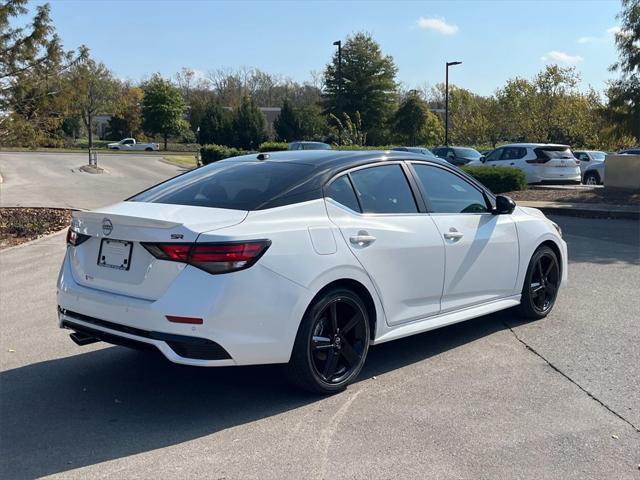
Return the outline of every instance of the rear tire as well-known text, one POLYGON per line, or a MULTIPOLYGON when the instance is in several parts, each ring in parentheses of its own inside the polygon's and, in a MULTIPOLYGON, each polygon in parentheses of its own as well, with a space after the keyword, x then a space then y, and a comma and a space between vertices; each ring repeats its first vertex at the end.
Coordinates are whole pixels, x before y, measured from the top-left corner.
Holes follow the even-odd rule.
POLYGON ((314 393, 325 394, 333 394, 342 391, 358 376, 365 362, 370 342, 370 331, 368 314, 365 305, 358 295, 349 289, 335 288, 327 291, 318 296, 309 307, 302 320, 295 341, 290 361, 286 366, 289 379, 298 387, 314 393))
POLYGON ((557 257, 555 253, 550 247, 543 245, 538 248, 534 253, 530 261, 525 278, 521 296, 521 303, 518 309, 520 314, 527 319, 541 319, 547 316, 551 311, 555 303, 561 279, 560 265, 557 257))
POLYGON ((148 147, 144 149, 146 150, 144 151, 152 151, 154 150, 150 147, 148 147))

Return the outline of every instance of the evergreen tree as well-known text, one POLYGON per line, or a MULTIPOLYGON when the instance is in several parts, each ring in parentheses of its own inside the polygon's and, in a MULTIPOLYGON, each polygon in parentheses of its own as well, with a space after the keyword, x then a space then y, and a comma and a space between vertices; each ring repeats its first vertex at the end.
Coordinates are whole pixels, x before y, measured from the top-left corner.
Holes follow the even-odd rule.
POLYGON ((362 127, 371 142, 376 143, 383 140, 384 134, 383 128, 393 111, 395 95, 397 86, 395 78, 397 70, 392 57, 382 54, 379 44, 368 34, 360 32, 348 38, 342 48, 342 63, 338 65, 338 53, 336 52, 331 62, 325 67, 324 78, 325 92, 322 98, 325 112, 341 119, 346 112, 350 118, 355 118, 358 111, 362 121, 362 127))
POLYGON ((198 141, 202 144, 208 144, 231 145, 233 142, 230 132, 231 126, 230 112, 222 108, 218 101, 210 100, 205 107, 200 118, 200 132, 198 141))
POLYGON ((265 118, 263 114, 250 97, 246 96, 242 98, 240 104, 234 113, 233 123, 234 139, 234 146, 247 150, 255 150, 263 142, 267 139, 265 131, 265 118))
POLYGON ((274 128, 276 132, 278 140, 290 142, 302 139, 302 135, 301 120, 296 110, 291 105, 287 99, 285 99, 279 115, 274 122, 274 128))

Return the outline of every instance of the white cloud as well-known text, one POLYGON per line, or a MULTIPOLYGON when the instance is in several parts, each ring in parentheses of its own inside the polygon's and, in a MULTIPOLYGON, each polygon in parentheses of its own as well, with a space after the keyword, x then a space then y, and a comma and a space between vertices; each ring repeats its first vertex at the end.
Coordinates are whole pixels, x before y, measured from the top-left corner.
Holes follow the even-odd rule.
POLYGON ((614 35, 620 32, 621 30, 622 29, 618 26, 614 26, 607 29, 607 33, 610 34, 614 35))
POLYGON ((601 38, 597 37, 587 36, 582 37, 578 38, 578 43, 582 44, 593 43, 601 41, 601 38))
POLYGON ((542 61, 549 63, 554 63, 566 65, 575 65, 583 61, 583 57, 576 55, 570 55, 566 53, 557 51, 550 51, 541 58, 542 61))
POLYGON ((432 17, 420 17, 416 22, 419 28, 425 29, 432 30, 444 35, 453 35, 457 33, 458 29, 457 25, 450 24, 446 22, 444 18, 432 17))

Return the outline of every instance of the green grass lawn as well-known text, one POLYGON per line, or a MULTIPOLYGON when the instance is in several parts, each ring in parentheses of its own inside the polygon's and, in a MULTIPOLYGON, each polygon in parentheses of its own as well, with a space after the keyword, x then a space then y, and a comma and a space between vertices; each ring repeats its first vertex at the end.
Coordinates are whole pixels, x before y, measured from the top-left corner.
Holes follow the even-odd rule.
POLYGON ((196 168, 196 159, 194 154, 181 154, 179 155, 162 155, 165 160, 173 164, 183 167, 192 168, 196 168))

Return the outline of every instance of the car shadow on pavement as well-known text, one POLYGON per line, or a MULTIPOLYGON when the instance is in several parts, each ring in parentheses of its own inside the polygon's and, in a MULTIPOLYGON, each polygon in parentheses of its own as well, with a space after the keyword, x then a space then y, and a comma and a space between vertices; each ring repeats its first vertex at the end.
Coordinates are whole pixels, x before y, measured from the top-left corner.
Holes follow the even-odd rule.
MULTIPOLYGON (((209 369, 188 367, 168 363, 160 354, 133 351, 122 347, 111 347, 69 357, 24 366, 0 374, 0 427, 1 443, 0 477, 13 479, 41 477, 181 443, 236 426, 295 409, 323 398, 295 390, 285 382, 280 366, 237 367, 209 369)), ((373 347, 359 381, 424 360, 504 329, 504 316, 496 314, 373 347)))

